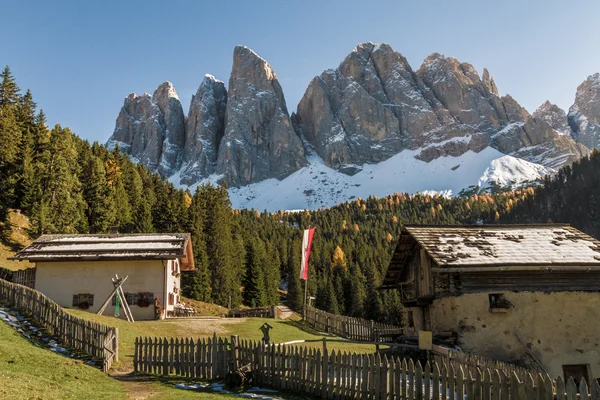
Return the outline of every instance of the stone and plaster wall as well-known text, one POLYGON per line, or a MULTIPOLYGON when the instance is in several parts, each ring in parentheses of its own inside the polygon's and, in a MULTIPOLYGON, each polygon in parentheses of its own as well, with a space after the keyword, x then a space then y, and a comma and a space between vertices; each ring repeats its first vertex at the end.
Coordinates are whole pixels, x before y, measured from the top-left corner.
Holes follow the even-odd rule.
MULTIPOLYGON (((600 377, 600 321, 597 317, 600 306, 600 293, 576 292, 557 292, 551 293, 535 292, 503 293, 504 297, 512 303, 513 307, 506 312, 490 312, 489 294, 498 292, 491 292, 436 299, 431 306, 431 320, 433 332, 457 331, 460 338, 459 342, 463 351, 505 361, 522 360, 527 348, 541 362, 548 373, 553 377, 562 376, 562 365, 587 364, 589 376, 600 377), (519 342, 518 335, 524 343, 519 342)), ((415 329, 421 323, 415 312, 415 329)))
MULTIPOLYGON (((81 293, 94 294, 94 304, 87 311, 95 313, 99 310, 114 288, 110 279, 117 273, 120 277, 129 276, 123 285, 123 291, 127 293, 152 292, 155 298, 160 296, 161 302, 166 310, 172 310, 173 306, 164 306, 168 300, 168 293, 180 288, 180 278, 172 274, 171 267, 171 261, 151 260, 137 260, 135 261, 101 261, 79 262, 38 262, 37 265, 35 289, 45 294, 61 306, 67 308, 73 308, 73 295, 81 293)), ((150 307, 140 307, 136 305, 129 305, 135 320, 154 319, 154 307, 151 303, 150 307)), ((103 315, 114 315, 114 306, 109 303, 103 315)), ((125 318, 125 314, 121 310, 121 318, 125 318)))

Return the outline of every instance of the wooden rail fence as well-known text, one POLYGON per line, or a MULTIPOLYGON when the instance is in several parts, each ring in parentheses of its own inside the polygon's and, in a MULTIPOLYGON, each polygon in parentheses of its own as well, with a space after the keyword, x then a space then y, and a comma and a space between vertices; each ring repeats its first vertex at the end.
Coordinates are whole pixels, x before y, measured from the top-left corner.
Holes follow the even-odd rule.
POLYGON ((442 399, 463 400, 600 400, 600 387, 595 379, 589 388, 584 379, 577 386, 571 377, 565 385, 561 377, 554 381, 546 375, 529 373, 520 378, 514 370, 511 374, 503 370, 478 369, 472 370, 469 366, 443 362, 426 363, 424 368, 419 362, 415 363, 411 360, 374 354, 351 354, 344 352, 293 345, 266 345, 258 342, 236 339, 218 338, 214 335, 212 339, 196 339, 137 338, 135 344, 134 371, 152 374, 175 375, 201 379, 221 379, 241 365, 251 365, 254 384, 285 390, 305 393, 325 399, 353 399, 404 400, 442 399))
POLYGON ((228 317, 242 318, 249 317, 272 318, 278 318, 278 307, 274 306, 258 307, 242 309, 232 309, 228 310, 228 317))
POLYGON ((118 361, 118 329, 79 318, 68 313, 53 301, 41 293, 28 287, 0 279, 0 302, 8 307, 16 309, 28 316, 39 326, 45 328, 49 334, 55 337, 66 347, 83 352, 102 362, 102 367, 105 372, 109 370, 113 361, 118 361))
POLYGON ((28 269, 13 271, 12 280, 13 283, 16 283, 30 288, 34 288, 35 284, 36 268, 26 268, 28 269))
POLYGON ((526 379, 531 374, 535 374, 537 371, 513 364, 476 355, 460 352, 452 349, 444 348, 444 355, 432 353, 433 360, 440 364, 445 364, 452 365, 457 371, 461 366, 464 370, 475 374, 477 369, 484 370, 499 370, 503 371, 509 375, 515 374, 521 379, 526 379))
POLYGON ((394 325, 379 323, 369 320, 333 314, 311 307, 306 307, 306 322, 316 329, 327 333, 331 333, 342 337, 357 340, 374 342, 394 334, 399 335, 403 333, 403 329, 394 325))

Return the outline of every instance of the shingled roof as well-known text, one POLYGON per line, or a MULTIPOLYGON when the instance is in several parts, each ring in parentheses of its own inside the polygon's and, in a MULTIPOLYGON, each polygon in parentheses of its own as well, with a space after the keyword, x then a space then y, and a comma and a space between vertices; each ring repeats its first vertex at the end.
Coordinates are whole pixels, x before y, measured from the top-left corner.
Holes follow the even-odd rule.
POLYGON ((122 260, 149 260, 181 259, 181 270, 194 270, 194 261, 191 241, 189 233, 170 233, 168 234, 123 234, 43 235, 10 259, 19 260, 28 260, 32 262, 81 261, 122 260))
POLYGON ((538 267, 542 270, 550 270, 554 267, 584 267, 592 269, 600 269, 600 241, 568 225, 547 224, 549 225, 488 225, 466 226, 406 226, 403 230, 386 275, 382 288, 394 287, 408 258, 417 245, 421 246, 437 265, 431 266, 441 268, 469 268, 481 270, 499 270, 510 267, 538 267))

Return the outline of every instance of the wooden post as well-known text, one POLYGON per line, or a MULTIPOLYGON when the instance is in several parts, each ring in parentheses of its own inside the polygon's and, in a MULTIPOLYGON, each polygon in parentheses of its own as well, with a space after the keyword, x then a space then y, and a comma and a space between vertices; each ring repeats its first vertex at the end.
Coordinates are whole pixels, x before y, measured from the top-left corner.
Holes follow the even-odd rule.
POLYGON ((306 318, 307 302, 307 297, 308 281, 306 280, 304 280, 304 294, 303 313, 302 318, 305 322, 306 318))
POLYGON ((239 367, 238 363, 239 361, 238 346, 239 340, 239 336, 237 335, 232 335, 231 338, 231 353, 232 367, 232 371, 236 371, 239 367))
POLYGON ((110 301, 114 295, 121 286, 126 280, 128 277, 129 276, 125 276, 121 281, 114 289, 103 304, 97 313, 99 315, 101 315, 104 311, 110 301))
POLYGON ((114 330, 113 345, 114 357, 114 361, 118 362, 119 361, 118 342, 118 328, 115 327, 114 330))

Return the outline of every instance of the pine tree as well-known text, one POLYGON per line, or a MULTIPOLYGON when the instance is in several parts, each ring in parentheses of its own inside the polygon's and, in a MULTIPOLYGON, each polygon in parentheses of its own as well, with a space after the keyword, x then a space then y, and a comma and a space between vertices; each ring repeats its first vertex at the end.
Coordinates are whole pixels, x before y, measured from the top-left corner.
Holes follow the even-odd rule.
POLYGON ((182 276, 185 294, 194 299, 209 302, 211 301, 211 286, 210 275, 208 267, 208 258, 206 248, 205 233, 206 205, 199 187, 197 188, 189 206, 189 219, 190 223, 189 228, 193 245, 196 270, 191 273, 187 273, 182 276))
POLYGON ((0 218, 3 220, 7 209, 14 206, 17 198, 16 194, 18 180, 20 147, 22 135, 20 127, 15 114, 15 108, 12 103, 5 101, 0 104, 0 206, 0 218))
POLYGON ((0 75, 1 82, 0 83, 0 106, 5 106, 9 104, 13 105, 17 103, 20 99, 19 93, 20 89, 17 84, 13 76, 9 67, 5 66, 4 70, 0 75))
POLYGON ((77 152, 73 142, 72 134, 68 128, 63 128, 58 125, 51 131, 50 142, 50 149, 51 157, 44 173, 47 184, 42 196, 38 210, 45 215, 36 217, 38 223, 44 221, 40 233, 76 233, 85 219, 84 213, 85 205, 83 200, 79 178, 78 164, 73 162, 77 157, 77 152))
POLYGON ((344 252, 343 251, 340 246, 336 246, 336 247, 333 254, 332 261, 332 268, 334 268, 338 267, 344 270, 347 268, 347 264, 344 252))
POLYGON ((266 252, 262 241, 250 241, 246 247, 246 272, 244 282, 244 290, 243 295, 245 304, 251 307, 258 307, 267 305, 268 303, 267 295, 265 285, 265 277, 263 267, 266 257, 266 252))
POLYGON ((106 178, 106 172, 103 161, 88 151, 83 156, 84 158, 81 179, 83 190, 83 197, 87 205, 86 213, 89 229, 91 233, 105 233, 112 226, 115 218, 115 204, 111 195, 111 189, 106 178))
POLYGON ((279 291, 278 291, 280 283, 280 259, 277 250, 267 241, 266 248, 266 256, 263 264, 265 284, 266 300, 268 305, 275 305, 279 304, 279 291))
POLYGON ((238 306, 240 294, 239 275, 236 277, 233 261, 232 213, 226 190, 204 185, 201 189, 201 194, 206 200, 206 243, 209 269, 211 276, 212 298, 214 302, 227 307, 230 303, 234 306, 238 306))

